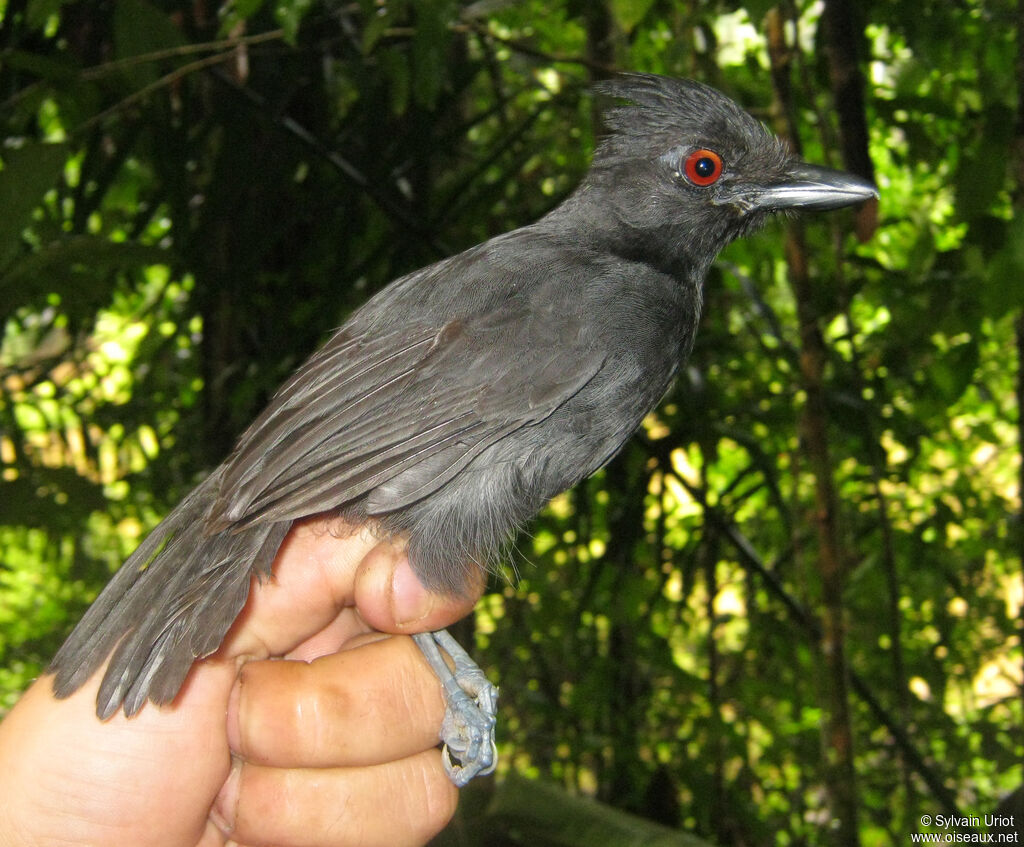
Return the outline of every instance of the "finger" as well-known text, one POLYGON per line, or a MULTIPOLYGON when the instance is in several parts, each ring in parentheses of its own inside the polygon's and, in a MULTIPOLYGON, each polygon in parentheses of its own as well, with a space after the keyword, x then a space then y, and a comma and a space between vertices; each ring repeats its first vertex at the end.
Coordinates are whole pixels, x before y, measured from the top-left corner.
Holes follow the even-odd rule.
POLYGON ((483 570, 474 570, 472 583, 464 594, 445 595, 428 591, 414 572, 406 555, 396 555, 393 547, 387 555, 368 555, 358 569, 354 588, 356 604, 361 617, 376 630, 401 634, 431 631, 444 628, 469 614, 483 592, 486 580, 483 570))
POLYGON ((401 759, 436 746, 444 712, 444 701, 438 681, 411 638, 378 636, 379 640, 311 662, 281 661, 249 662, 242 671, 236 690, 237 708, 228 710, 228 737, 233 753, 250 762, 277 767, 326 767, 371 765, 401 759))
POLYGON ((427 591, 414 573, 400 544, 377 540, 366 526, 356 530, 335 520, 312 519, 298 523, 287 536, 273 565, 273 578, 255 582, 251 596, 225 640, 219 658, 282 656, 333 626, 332 634, 344 638, 371 628, 393 632, 416 632, 442 628, 467 615, 484 589, 483 573, 465 596, 447 597, 427 591), (356 606, 359 616, 338 621, 341 611, 356 606))
MULTIPOLYGON (((0 774, 0 819, 15 826, 14 830, 37 834, 17 843, 67 843, 153 845, 195 844, 206 823, 207 812, 228 774, 230 761, 224 726, 224 703, 235 673, 190 686, 179 698, 180 709, 148 707, 129 720, 120 712, 104 723, 96 719, 95 700, 99 679, 95 677, 67 699, 55 700, 47 677, 33 684, 0 725, 0 758, 6 763, 0 774), (18 820, 23 813, 33 813, 33 819, 18 820), (213 695, 220 689, 219 708, 213 695)), ((6 843, 4 825, 0 822, 0 843, 6 843)))
POLYGON ((446 825, 454 813, 459 793, 442 770, 439 750, 430 750, 393 763, 365 768, 301 769, 279 769, 244 763, 238 765, 216 805, 215 815, 235 843, 275 844, 279 847, 398 847, 423 844, 446 825))
MULTIPOLYGON (((221 657, 282 655, 334 622, 342 609, 354 605, 354 584, 357 571, 364 559, 372 553, 385 558, 396 558, 401 555, 400 549, 374 538, 367 528, 354 529, 336 521, 313 519, 297 523, 285 538, 274 562, 271 577, 254 582, 249 600, 225 639, 221 657)), ((350 622, 351 630, 361 631, 367 628, 357 617, 350 622)))
POLYGON ((308 662, 342 649, 372 631, 354 608, 343 609, 334 620, 323 629, 290 650, 283 658, 308 662))
POLYGON ((381 544, 371 550, 358 565, 353 590, 357 606, 342 609, 334 619, 322 629, 293 647, 285 654, 285 658, 309 661, 336 651, 354 637, 369 631, 416 632, 443 628, 467 615, 484 588, 483 575, 467 596, 445 596, 432 593, 422 586, 401 549, 393 545, 381 544))

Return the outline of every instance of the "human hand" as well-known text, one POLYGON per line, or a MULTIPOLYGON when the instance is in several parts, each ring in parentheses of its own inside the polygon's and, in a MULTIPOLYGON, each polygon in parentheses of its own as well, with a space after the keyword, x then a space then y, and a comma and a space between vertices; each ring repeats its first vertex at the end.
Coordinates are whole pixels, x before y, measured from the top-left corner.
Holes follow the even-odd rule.
POLYGON ((445 707, 438 681, 411 640, 381 634, 428 631, 444 627, 470 612, 475 598, 448 598, 430 594, 420 585, 401 550, 362 531, 337 537, 323 521, 306 521, 294 528, 278 552, 273 579, 254 586, 250 599, 218 652, 195 665, 173 705, 161 708, 149 703, 131 720, 120 712, 105 723, 95 717, 95 700, 101 673, 65 701, 53 698, 50 675, 37 679, 0 726, 0 845, 131 845, 135 847, 219 847, 223 845, 409 845, 426 843, 454 814, 458 794, 443 770, 436 742, 445 707))

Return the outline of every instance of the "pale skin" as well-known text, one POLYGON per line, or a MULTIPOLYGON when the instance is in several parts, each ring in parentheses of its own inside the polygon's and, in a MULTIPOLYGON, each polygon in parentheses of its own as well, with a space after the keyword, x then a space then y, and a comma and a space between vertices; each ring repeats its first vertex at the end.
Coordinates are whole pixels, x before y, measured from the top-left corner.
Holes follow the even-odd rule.
POLYGON ((420 845, 432 838, 454 814, 458 793, 444 772, 436 740, 445 707, 438 682, 411 639, 384 634, 409 634, 443 628, 468 614, 478 596, 453 598, 430 594, 419 584, 400 546, 377 540, 368 532, 339 532, 322 521, 305 521, 291 531, 275 560, 273 579, 257 585, 219 652, 195 665, 175 703, 159 708, 149 704, 131 720, 120 713, 103 724, 94 715, 100 673, 66 701, 53 698, 49 675, 36 680, 0 726, 0 847, 95 845, 143 847, 356 847, 420 845))

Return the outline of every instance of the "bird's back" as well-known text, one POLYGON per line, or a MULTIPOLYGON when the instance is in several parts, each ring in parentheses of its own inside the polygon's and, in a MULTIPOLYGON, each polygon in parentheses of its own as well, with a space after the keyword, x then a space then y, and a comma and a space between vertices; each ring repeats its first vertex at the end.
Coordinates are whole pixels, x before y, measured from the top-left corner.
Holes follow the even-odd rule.
POLYGON ((492 563, 513 532, 549 499, 605 463, 659 399, 689 347, 699 311, 699 286, 684 284, 639 262, 599 251, 560 227, 546 228, 543 222, 499 237, 395 282, 365 305, 285 387, 244 436, 224 469, 219 498, 208 520, 218 529, 289 520, 337 509, 353 520, 374 516, 385 530, 410 536, 411 563, 428 586, 462 592, 475 565, 492 563))
MULTIPOLYGON (((409 535, 411 561, 424 582, 434 588, 463 591, 468 570, 452 562, 452 550, 462 551, 467 562, 492 563, 516 528, 531 517, 550 499, 607 463, 662 396, 691 345, 700 310, 700 287, 695 281, 675 279, 643 263, 593 249, 565 233, 560 239, 533 228, 504 236, 454 260, 447 269, 468 267, 491 304, 488 311, 473 303, 465 318, 456 318, 466 343, 452 344, 436 362, 424 362, 424 375, 442 391, 459 384, 459 395, 474 397, 474 420, 490 423, 493 438, 479 440, 470 451, 465 441, 440 450, 384 482, 352 506, 351 516, 376 515, 385 529, 409 535), (444 476, 455 469, 455 456, 465 461, 452 476, 444 476)), ((418 285, 411 285, 400 293, 415 302, 418 285)))

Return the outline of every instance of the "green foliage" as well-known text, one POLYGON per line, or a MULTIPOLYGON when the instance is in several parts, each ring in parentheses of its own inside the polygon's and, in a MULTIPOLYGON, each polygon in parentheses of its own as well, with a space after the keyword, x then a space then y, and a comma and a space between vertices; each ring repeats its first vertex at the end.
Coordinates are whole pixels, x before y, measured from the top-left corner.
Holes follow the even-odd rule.
POLYGON ((568 845, 587 844, 596 847, 706 847, 707 843, 692 836, 597 803, 586 797, 575 796, 552 784, 524 778, 512 772, 499 786, 493 787, 486 782, 475 782, 463 792, 458 823, 432 841, 432 847, 459 847, 466 844, 500 844, 504 847, 564 847, 568 845))
MULTIPOLYGON (((774 99, 764 24, 771 2, 631 0, 493 3, 361 0, 355 4, 233 2, 217 13, 173 0, 104 4, 37 0, 0 11, 3 144, 0 155, 0 295, 0 711, 38 674, 89 601, 149 528, 217 461, 290 371, 365 298, 401 273, 540 216, 566 194, 586 168, 596 133, 586 84, 610 66, 700 77, 728 91, 768 121, 774 99)), ((854 239, 849 212, 806 222, 816 319, 825 342, 824 397, 844 568, 844 609, 861 841, 871 846, 904 843, 922 815, 944 811, 950 796, 962 813, 984 814, 1022 780, 1022 584, 1015 326, 1024 305, 1024 245, 1014 173, 1016 9, 1005 0, 868 5, 861 9, 870 154, 882 195, 877 228, 864 244, 854 239)), ((486 594, 475 615, 478 651, 502 688, 502 771, 545 780, 720 843, 827 843, 829 835, 822 725, 828 714, 819 629, 827 614, 817 555, 815 484, 801 427, 807 398, 799 322, 778 226, 728 249, 707 281, 703 325, 688 369, 627 451, 600 474, 554 502, 517 548, 515 576, 486 594)), ((820 3, 791 3, 793 105, 807 158, 838 163, 836 118, 819 28, 820 3)), ((509 833, 542 807, 525 792, 527 807, 503 812, 509 833)))
POLYGON ((0 267, 6 266, 19 251, 22 232, 29 225, 31 216, 45 190, 52 186, 63 169, 69 152, 64 144, 29 143, 8 152, 4 157, 4 168, 0 173, 0 203, 5 211, 0 227, 0 267))

